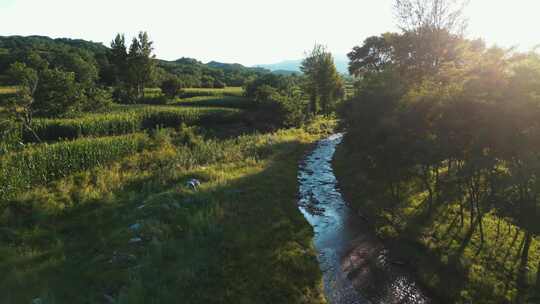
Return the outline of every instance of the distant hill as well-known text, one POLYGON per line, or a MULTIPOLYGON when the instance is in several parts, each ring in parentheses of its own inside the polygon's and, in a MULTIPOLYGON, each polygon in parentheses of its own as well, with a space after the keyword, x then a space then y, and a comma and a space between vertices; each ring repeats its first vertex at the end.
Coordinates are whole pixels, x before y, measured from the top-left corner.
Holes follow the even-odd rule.
MULTIPOLYGON (((299 59, 295 60, 286 60, 279 62, 271 64, 260 64, 253 66, 267 69, 275 73, 280 74, 290 74, 295 72, 300 73, 300 66, 303 59, 299 59)), ((335 64, 338 71, 343 74, 348 74, 348 67, 349 59, 344 55, 334 55, 335 64)))
POLYGON ((260 67, 247 67, 243 65, 236 63, 224 63, 215 61, 211 61, 207 63, 206 62, 206 66, 213 68, 225 70, 236 71, 251 70, 257 72, 263 73, 267 73, 271 71, 270 70, 260 67))
MULTIPOLYGON (((76 66, 81 64, 88 69, 93 66, 98 73, 97 80, 99 84, 109 86, 113 85, 116 79, 114 69, 110 59, 110 48, 103 44, 81 39, 60 38, 54 39, 47 36, 0 36, 0 81, 4 84, 11 84, 9 79, 5 74, 10 65, 15 62, 29 63, 30 54, 35 54, 48 62, 50 68, 61 68, 67 71, 78 72, 85 69, 76 66)), ((182 58, 172 61, 157 59, 156 77, 151 86, 157 86, 164 80, 174 75, 178 76, 185 87, 205 87, 242 86, 250 79, 262 74, 270 73, 270 70, 258 67, 247 67, 237 63, 223 63, 215 61, 204 63, 192 58, 182 58)))
POLYGON ((34 49, 47 49, 56 48, 63 45, 79 49, 83 49, 98 54, 103 54, 108 52, 108 48, 101 43, 81 39, 59 38, 55 39, 45 36, 32 35, 34 36, 0 36, 0 48, 16 50, 33 48, 34 49))
POLYGON ((210 83, 215 83, 216 80, 223 83, 228 86, 243 86, 247 80, 262 74, 270 73, 270 70, 258 67, 247 67, 237 63, 224 63, 215 61, 211 61, 206 64, 196 59, 183 57, 174 61, 158 60, 158 66, 168 73, 176 75, 182 79, 186 86, 191 87, 211 87, 210 83))

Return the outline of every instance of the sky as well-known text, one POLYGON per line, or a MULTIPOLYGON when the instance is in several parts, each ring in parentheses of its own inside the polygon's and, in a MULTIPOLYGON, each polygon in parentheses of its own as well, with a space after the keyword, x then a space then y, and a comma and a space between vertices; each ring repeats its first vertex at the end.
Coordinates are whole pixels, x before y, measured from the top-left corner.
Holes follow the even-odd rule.
MULTIPOLYGON (((0 36, 19 35, 43 35, 55 38, 61 37, 78 38, 109 44, 116 33, 125 33, 127 37, 131 37, 141 30, 147 31, 154 42, 157 58, 172 60, 182 57, 191 57, 206 62, 212 60, 250 65, 272 63, 288 59, 298 59, 317 42, 325 45, 336 55, 344 55, 369 36, 396 30, 392 9, 393 0, 185 0, 0 0, 0 36)), ((488 44, 495 44, 505 47, 518 46, 520 50, 528 50, 540 43, 540 0, 471 0, 466 12, 469 22, 467 37, 485 39, 488 44)))

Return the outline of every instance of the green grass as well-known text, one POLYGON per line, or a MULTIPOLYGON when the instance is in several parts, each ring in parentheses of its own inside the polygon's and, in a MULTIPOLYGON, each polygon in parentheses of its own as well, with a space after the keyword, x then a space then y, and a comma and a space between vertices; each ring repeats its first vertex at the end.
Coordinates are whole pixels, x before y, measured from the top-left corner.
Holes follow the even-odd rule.
MULTIPOLYGON (((388 244, 401 259, 408 262, 408 267, 416 274, 419 281, 439 303, 513 303, 518 292, 517 285, 519 262, 524 235, 514 224, 489 212, 483 219, 485 238, 484 246, 480 246, 480 235, 477 228, 471 231, 471 224, 466 215, 462 226, 460 222, 460 209, 458 203, 451 200, 437 206, 431 214, 426 213, 422 202, 427 193, 414 191, 418 188, 411 184, 408 190, 411 194, 401 205, 385 199, 380 192, 384 187, 366 179, 363 173, 358 171, 358 166, 363 160, 350 152, 344 144, 337 149, 334 165, 337 177, 344 195, 349 202, 371 221, 372 228, 381 237, 386 240, 388 244)), ((539 294, 533 289, 540 260, 540 241, 537 237, 531 244, 527 266, 529 287, 527 294, 530 303, 537 303, 539 294)))
MULTIPOLYGON (((263 135, 249 135, 227 140, 204 140, 163 136, 157 149, 145 151, 118 162, 69 176, 45 187, 37 187, 0 206, 0 251, 0 269, 3 275, 0 279, 0 292, 5 303, 27 303, 38 297, 45 303, 104 303, 106 294, 118 303, 324 303, 321 291, 321 276, 312 242, 312 230, 297 208, 297 164, 313 141, 321 135, 299 130, 289 130, 263 135), (183 186, 189 178, 198 178, 203 183, 197 192, 183 186), (134 223, 141 223, 140 231, 135 233, 127 228, 134 223), (138 244, 127 243, 136 234, 144 240, 138 244)), ((312 131, 329 131, 318 124, 312 131)))
POLYGON ((30 147, 20 152, 6 154, 0 157, 0 200, 11 198, 16 194, 29 189, 37 185, 42 185, 67 176, 73 173, 109 163, 113 161, 142 150, 150 141, 146 134, 131 134, 126 136, 108 137, 95 139, 91 138, 53 144, 43 144, 30 147))
MULTIPOLYGON (((225 88, 186 88, 182 90, 181 98, 202 97, 207 96, 211 97, 222 96, 231 96, 238 97, 243 96, 243 87, 227 87, 225 88)), ((157 97, 162 95, 161 88, 145 88, 145 96, 150 98, 157 97)))
POLYGON ((187 88, 182 91, 184 91, 183 98, 189 97, 204 96, 242 96, 244 92, 242 87, 227 87, 222 89, 214 88, 187 88))
POLYGON ((202 107, 223 107, 234 108, 247 109, 253 107, 254 103, 251 99, 245 97, 239 96, 197 96, 195 97, 177 99, 174 104, 185 106, 202 107))
MULTIPOLYGON (((0 86, 0 106, 9 98, 15 96, 18 89, 18 87, 14 86, 0 86)), ((1 116, 1 112, 0 114, 1 116)))
MULTIPOLYGON (((154 129, 158 126, 169 128, 178 128, 183 123, 188 125, 232 122, 237 120, 240 112, 236 109, 212 107, 196 107, 160 106, 137 105, 125 106, 117 105, 108 113, 87 114, 83 116, 69 119, 33 119, 32 129, 42 141, 56 141, 62 139, 75 139, 90 136, 107 136, 127 134, 144 130, 154 129)), ((34 134, 28 130, 22 130, 22 142, 37 142, 34 134)))
POLYGON ((18 88, 15 86, 0 86, 0 94, 13 94, 17 92, 18 88))

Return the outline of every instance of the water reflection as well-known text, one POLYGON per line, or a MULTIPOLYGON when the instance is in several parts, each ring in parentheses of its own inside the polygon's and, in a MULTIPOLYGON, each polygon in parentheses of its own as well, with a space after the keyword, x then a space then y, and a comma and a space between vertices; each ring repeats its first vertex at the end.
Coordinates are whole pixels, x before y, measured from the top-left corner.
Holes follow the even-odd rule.
POLYGON ((298 178, 300 183, 299 208, 314 229, 315 235, 314 244, 319 253, 318 258, 323 275, 325 292, 328 301, 333 304, 366 303, 430 303, 406 272, 388 261, 388 252, 377 239, 370 234, 366 223, 356 216, 343 199, 337 186, 337 182, 331 166, 331 162, 336 146, 342 141, 342 134, 336 134, 319 142, 313 152, 306 157, 300 167, 298 178))

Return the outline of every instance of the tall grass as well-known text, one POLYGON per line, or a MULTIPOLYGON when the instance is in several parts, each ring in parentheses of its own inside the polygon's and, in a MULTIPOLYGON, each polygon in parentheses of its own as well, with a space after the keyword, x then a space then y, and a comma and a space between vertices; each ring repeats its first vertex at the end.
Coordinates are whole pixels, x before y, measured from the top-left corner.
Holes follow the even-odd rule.
MULTIPOLYGON (((145 106, 143 107, 136 107, 124 112, 97 114, 91 114, 79 118, 65 119, 35 119, 32 124, 32 128, 41 140, 46 141, 54 141, 62 139, 75 139, 90 136, 108 136, 128 134, 139 131, 153 129, 159 126, 169 128, 177 128, 183 123, 190 125, 202 123, 223 122, 234 120, 239 110, 220 108, 198 108, 176 107, 159 107, 145 106)), ((29 131, 25 129, 22 133, 22 142, 35 142, 37 138, 29 131)))
POLYGON ((208 88, 190 88, 184 89, 182 95, 181 93, 181 98, 186 98, 204 96, 243 96, 243 89, 240 87, 228 87, 220 89, 208 88))
POLYGON ((81 172, 19 196, 4 208, 0 204, 0 227, 8 227, 5 232, 0 229, 0 265, 5 277, 0 283, 0 290, 6 303, 29 303, 38 296, 46 304, 52 298, 57 303, 102 303, 104 291, 113 298, 115 303, 176 303, 181 298, 183 303, 192 303, 256 301, 260 296, 260 286, 265 286, 269 301, 277 303, 325 303, 321 295, 321 277, 311 240, 313 231, 294 204, 297 189, 296 178, 297 163, 316 136, 300 130, 281 131, 270 134, 253 134, 225 140, 207 140, 185 131, 171 134, 160 145, 96 170, 81 172), (135 223, 142 225, 138 232, 143 240, 138 245, 128 244, 135 233, 127 228, 135 223), (197 192, 185 187, 185 181, 191 178, 198 178, 202 183, 197 192), (25 217, 23 212, 30 212, 35 216, 25 217))
POLYGON ((149 142, 149 138, 146 134, 138 133, 124 136, 108 137, 94 139, 88 138, 75 141, 37 145, 17 153, 10 153, 0 158, 0 200, 7 199, 17 193, 31 188, 36 185, 41 185, 66 176, 73 173, 109 163, 128 155, 142 150, 149 142))
POLYGON ((223 107, 244 109, 253 108, 255 104, 251 99, 245 97, 239 96, 195 96, 197 97, 192 97, 180 99, 176 100, 176 104, 183 105, 187 105, 197 107, 223 107))
POLYGON ((18 88, 17 86, 0 86, 0 94, 13 94, 17 92, 18 88))

